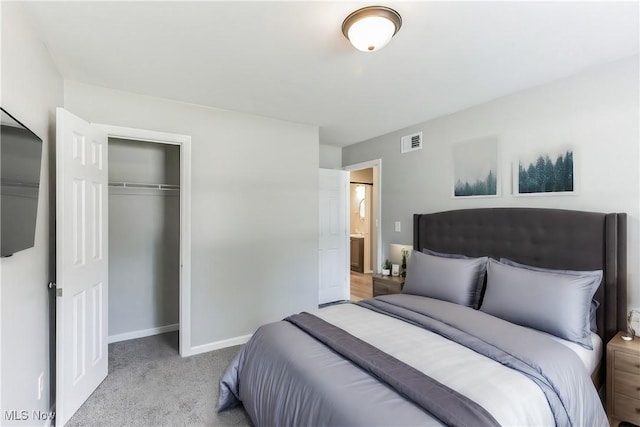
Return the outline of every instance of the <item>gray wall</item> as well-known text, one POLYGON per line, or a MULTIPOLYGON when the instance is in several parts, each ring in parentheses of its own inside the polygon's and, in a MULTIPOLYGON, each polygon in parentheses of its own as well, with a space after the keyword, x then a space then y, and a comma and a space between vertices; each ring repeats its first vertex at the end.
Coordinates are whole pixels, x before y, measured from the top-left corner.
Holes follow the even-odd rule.
POLYGON ((180 150, 178 145, 166 144, 160 144, 114 138, 109 138, 109 181, 124 181, 132 183, 159 183, 180 185, 180 150))
MULTIPOLYGON (((179 323, 179 249, 180 227, 180 194, 178 190, 128 189, 110 187, 109 192, 109 336, 129 334, 179 323)), ((109 161, 109 182, 179 184, 179 146, 175 145, 150 143, 110 138, 108 147, 109 161)))
POLYGON ((23 9, 23 5, 9 2, 1 2, 1 105, 43 139, 44 157, 42 167, 35 240, 35 246, 0 260, 0 379, 0 413, 2 425, 31 425, 39 423, 32 419, 20 422, 9 422, 4 417, 5 411, 22 410, 46 412, 50 410, 49 393, 49 298, 46 286, 50 278, 50 234, 49 213, 54 213, 49 206, 50 175, 54 159, 51 142, 55 139, 55 107, 63 105, 63 82, 44 45, 37 37, 23 9), (37 380, 42 371, 45 379, 45 393, 41 400, 37 400, 37 380))
POLYGON ((382 158, 382 222, 383 250, 388 253, 390 243, 412 244, 412 214, 454 209, 500 206, 528 206, 612 212, 627 212, 629 216, 629 307, 640 307, 638 227, 639 217, 639 153, 638 56, 595 68, 574 76, 498 99, 489 103, 423 123, 344 148, 343 166, 382 158), (578 193, 570 196, 515 196, 511 194, 511 168, 519 156, 567 144, 574 145, 578 193), (497 198, 453 199, 452 194, 453 176, 452 147, 455 143, 480 140, 485 138, 496 138, 499 143, 499 162, 502 196, 497 198), (424 141, 422 150, 400 155, 400 137, 419 131, 423 131, 424 141), (394 232, 394 221, 401 221, 402 232, 394 232))
POLYGON ((319 144, 317 127, 298 124, 144 96, 66 81, 64 90, 65 108, 91 122, 189 135, 192 139, 192 293, 191 298, 192 346, 204 345, 252 333, 262 323, 281 319, 292 312, 315 307, 318 302, 318 193, 319 144))
POLYGON ((319 149, 319 164, 320 168, 333 169, 341 169, 342 161, 342 150, 340 147, 325 145, 320 144, 319 149))

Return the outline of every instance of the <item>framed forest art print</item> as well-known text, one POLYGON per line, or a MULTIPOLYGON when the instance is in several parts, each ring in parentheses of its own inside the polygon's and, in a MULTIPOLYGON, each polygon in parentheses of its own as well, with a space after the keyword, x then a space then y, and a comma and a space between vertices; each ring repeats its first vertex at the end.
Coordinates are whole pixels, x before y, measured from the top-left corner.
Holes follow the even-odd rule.
POLYGON ((542 150, 527 156, 522 156, 514 163, 513 178, 513 193, 520 196, 531 195, 571 195, 576 193, 576 178, 574 160, 574 148, 565 146, 554 149, 542 150))
POLYGON ((461 142, 453 145, 453 195, 456 198, 475 197, 496 197, 500 195, 500 184, 498 164, 498 138, 486 138, 484 139, 461 142))

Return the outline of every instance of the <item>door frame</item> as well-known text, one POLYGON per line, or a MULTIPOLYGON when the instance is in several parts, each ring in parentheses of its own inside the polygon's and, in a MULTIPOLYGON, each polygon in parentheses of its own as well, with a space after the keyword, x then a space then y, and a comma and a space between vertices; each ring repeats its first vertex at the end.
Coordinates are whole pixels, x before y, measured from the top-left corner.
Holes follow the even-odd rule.
POLYGON ((382 159, 377 159, 369 161, 343 166, 342 170, 351 171, 372 168, 374 168, 373 180, 375 185, 373 190, 375 191, 377 198, 377 204, 375 207, 375 220, 376 252, 375 266, 371 266, 374 274, 381 274, 382 246, 382 234, 381 230, 382 208, 382 193, 381 189, 382 177, 382 159))
POLYGON ((178 145, 180 150, 180 236, 179 309, 179 352, 182 358, 193 354, 191 344, 191 136, 102 124, 93 123, 91 124, 99 128, 107 134, 107 138, 115 138, 163 144, 178 145))

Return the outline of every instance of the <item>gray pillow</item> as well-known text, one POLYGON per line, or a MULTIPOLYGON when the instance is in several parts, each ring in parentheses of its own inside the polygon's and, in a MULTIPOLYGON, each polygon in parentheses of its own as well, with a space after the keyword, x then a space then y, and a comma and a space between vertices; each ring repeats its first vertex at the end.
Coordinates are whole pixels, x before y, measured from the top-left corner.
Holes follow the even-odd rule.
POLYGON ((431 255, 441 257, 457 259, 484 259, 484 263, 481 268, 478 269, 477 273, 476 292, 473 303, 472 307, 477 309, 479 305, 485 280, 486 270, 486 263, 487 257, 477 258, 470 257, 460 254, 455 254, 443 253, 434 251, 427 248, 423 248, 421 252, 431 255))
MULTIPOLYGON (((602 278, 603 274, 602 270, 585 271, 569 270, 558 270, 539 267, 522 264, 506 258, 500 258, 500 263, 532 270, 562 274, 566 274, 576 276, 593 276, 602 278)), ((599 301, 592 299, 590 307, 590 330, 595 333, 597 333, 596 311, 600 305, 599 301)))
POLYGON ((450 258, 429 255, 414 250, 407 262, 407 273, 402 293, 425 296, 458 304, 472 307, 475 301, 478 274, 486 268, 487 258, 464 259, 450 258))
POLYGON ((543 331, 592 349, 589 318, 591 301, 601 281, 602 273, 582 276, 534 270, 506 265, 490 258, 487 268, 487 284, 482 306, 480 310, 513 323, 543 331))

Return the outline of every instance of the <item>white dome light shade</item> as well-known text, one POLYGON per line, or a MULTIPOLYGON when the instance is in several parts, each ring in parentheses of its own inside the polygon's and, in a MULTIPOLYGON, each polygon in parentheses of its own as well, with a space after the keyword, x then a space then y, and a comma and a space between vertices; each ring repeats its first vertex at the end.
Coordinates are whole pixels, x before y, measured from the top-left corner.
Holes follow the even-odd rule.
POLYGON ((402 21, 400 16, 395 10, 381 6, 372 6, 360 9, 354 12, 347 17, 343 23, 342 28, 343 33, 356 49, 366 52, 370 52, 378 50, 384 47, 391 39, 400 28, 402 21))
POLYGON ((355 48, 361 51, 375 51, 385 46, 391 39, 395 32, 395 27, 393 23, 386 18, 378 17, 366 17, 354 23, 350 28, 348 32, 348 37, 355 48))

